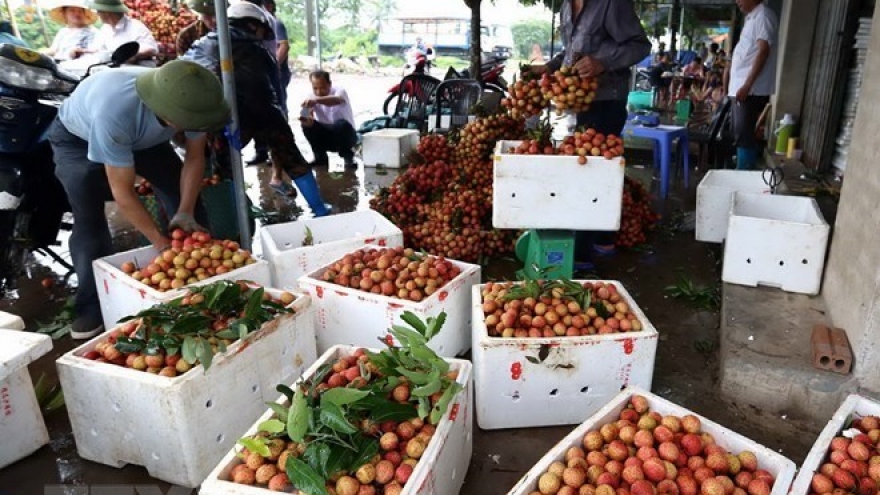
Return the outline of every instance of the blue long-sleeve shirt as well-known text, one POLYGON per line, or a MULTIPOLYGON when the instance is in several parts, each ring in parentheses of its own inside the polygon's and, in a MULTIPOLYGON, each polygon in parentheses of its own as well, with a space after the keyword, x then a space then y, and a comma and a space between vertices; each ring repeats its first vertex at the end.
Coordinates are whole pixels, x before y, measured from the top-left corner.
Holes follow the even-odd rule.
POLYGON ((561 10, 561 24, 564 50, 548 63, 548 69, 556 70, 563 65, 572 65, 581 56, 589 55, 600 61, 606 70, 600 77, 596 100, 623 100, 627 99, 630 73, 629 68, 650 54, 651 46, 634 8, 631 0, 585 0, 583 9, 576 19, 573 15, 572 0, 564 0, 561 10))

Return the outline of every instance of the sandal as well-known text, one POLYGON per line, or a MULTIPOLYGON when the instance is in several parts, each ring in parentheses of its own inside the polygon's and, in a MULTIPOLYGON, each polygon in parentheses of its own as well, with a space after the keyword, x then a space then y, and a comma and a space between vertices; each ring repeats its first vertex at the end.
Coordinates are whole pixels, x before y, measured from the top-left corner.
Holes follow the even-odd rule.
POLYGON ((287 182, 274 183, 270 182, 269 185, 277 194, 284 196, 291 197, 295 197, 297 194, 296 190, 287 182))

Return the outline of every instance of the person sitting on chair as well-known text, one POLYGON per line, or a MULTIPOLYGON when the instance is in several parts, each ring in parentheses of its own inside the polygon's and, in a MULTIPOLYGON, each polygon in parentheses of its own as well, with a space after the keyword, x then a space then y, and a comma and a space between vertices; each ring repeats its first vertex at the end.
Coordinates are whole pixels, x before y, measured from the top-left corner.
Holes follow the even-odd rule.
POLYGON ((357 142, 357 135, 355 131, 353 113, 348 95, 344 88, 332 85, 329 72, 318 70, 309 74, 313 92, 303 103, 303 111, 301 119, 304 134, 311 146, 315 156, 315 164, 324 165, 328 163, 327 151, 337 152, 344 160, 346 168, 357 168, 353 149, 357 142))

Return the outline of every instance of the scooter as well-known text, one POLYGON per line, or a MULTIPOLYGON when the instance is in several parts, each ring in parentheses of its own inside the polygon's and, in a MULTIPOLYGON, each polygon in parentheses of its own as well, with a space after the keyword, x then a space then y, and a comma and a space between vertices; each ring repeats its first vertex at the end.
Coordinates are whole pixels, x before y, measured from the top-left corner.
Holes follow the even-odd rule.
POLYGON ((135 55, 139 50, 138 42, 122 44, 111 56, 109 61, 93 64, 82 78, 62 70, 50 57, 28 49, 7 44, 0 45, 0 285, 12 280, 22 271, 28 252, 35 251, 50 256, 71 272, 73 268, 51 248, 60 245, 57 239, 60 229, 70 229, 71 225, 62 221, 64 214, 70 211, 65 191, 55 176, 52 150, 48 140, 48 131, 56 117, 61 103, 91 71, 93 67, 104 66, 117 67, 135 55))

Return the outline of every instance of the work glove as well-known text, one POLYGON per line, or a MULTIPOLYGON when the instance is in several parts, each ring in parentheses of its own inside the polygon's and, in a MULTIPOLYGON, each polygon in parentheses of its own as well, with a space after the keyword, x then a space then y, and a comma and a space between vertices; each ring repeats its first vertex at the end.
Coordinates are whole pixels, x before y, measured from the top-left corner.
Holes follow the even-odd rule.
POLYGON ((188 233, 197 232, 207 232, 207 229, 197 223, 192 214, 179 212, 174 215, 169 224, 169 230, 179 228, 188 233))

